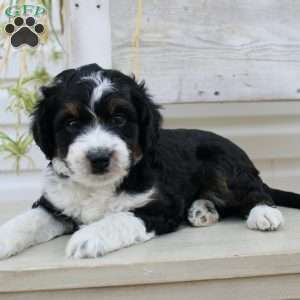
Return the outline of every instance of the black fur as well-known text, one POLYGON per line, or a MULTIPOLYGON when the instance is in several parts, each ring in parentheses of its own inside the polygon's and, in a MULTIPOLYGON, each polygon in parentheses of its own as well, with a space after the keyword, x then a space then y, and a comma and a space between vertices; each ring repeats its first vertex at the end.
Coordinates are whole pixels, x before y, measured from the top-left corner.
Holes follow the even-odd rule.
POLYGON ((57 220, 60 222, 62 222, 68 226, 68 230, 65 231, 68 233, 72 233, 78 230, 79 228, 78 223, 72 218, 64 214, 58 209, 49 201, 44 197, 46 196, 41 196, 39 200, 33 203, 32 208, 42 207, 57 220))
POLYGON ((153 103, 145 88, 144 83, 138 84, 134 79, 114 70, 104 70, 94 64, 85 66, 79 69, 73 69, 65 71, 56 77, 53 87, 43 88, 43 100, 39 102, 33 116, 33 134, 35 140, 48 159, 58 156, 63 158, 67 154, 68 147, 81 129, 71 131, 66 128, 66 121, 69 117, 62 113, 65 105, 71 103, 76 105, 81 126, 85 126, 91 122, 90 117, 85 108, 90 98, 93 87, 89 82, 79 82, 79 78, 87 76, 96 71, 102 70, 104 76, 113 82, 115 89, 113 93, 107 95, 103 95, 103 99, 96 104, 95 111, 104 124, 126 141, 127 145, 141 152, 139 159, 133 159, 129 174, 118 187, 116 192, 140 193, 155 185, 156 193, 153 197, 153 201, 143 207, 134 210, 134 214, 145 222, 147 230, 162 234, 174 231, 181 224, 187 220, 187 211, 194 201, 201 198, 211 200, 215 205, 220 215, 224 217, 230 215, 245 217, 254 206, 258 204, 274 205, 278 204, 300 208, 300 195, 274 190, 263 183, 256 168, 244 151, 227 139, 210 132, 198 130, 189 130, 181 129, 171 130, 161 129, 161 117, 158 106, 153 103), (122 130, 109 127, 110 123, 109 107, 114 98, 121 98, 123 110, 127 115, 128 121, 122 130))

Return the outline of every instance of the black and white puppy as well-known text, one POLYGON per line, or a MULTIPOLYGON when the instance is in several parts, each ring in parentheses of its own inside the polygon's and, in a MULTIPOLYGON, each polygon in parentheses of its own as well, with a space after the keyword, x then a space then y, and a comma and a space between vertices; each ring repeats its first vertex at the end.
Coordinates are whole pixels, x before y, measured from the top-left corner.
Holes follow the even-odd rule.
POLYGON ((41 89, 43 95, 33 114, 32 130, 35 141, 50 161, 46 171, 43 194, 30 210, 0 226, 0 258, 12 256, 33 245, 47 241, 64 234, 73 233, 66 248, 66 256, 76 258, 97 257, 118 249, 149 240, 155 236, 175 231, 180 225, 186 222, 194 226, 206 226, 215 223, 222 217, 233 215, 247 218, 247 226, 251 229, 267 231, 278 229, 283 222, 282 214, 274 204, 300 208, 300 195, 271 189, 262 182, 258 172, 246 154, 237 146, 228 140, 213 133, 197 130, 170 130, 160 129, 161 117, 158 106, 152 102, 143 83, 139 84, 133 79, 117 71, 103 69, 94 63, 77 69, 69 69, 57 75, 52 84, 41 89))

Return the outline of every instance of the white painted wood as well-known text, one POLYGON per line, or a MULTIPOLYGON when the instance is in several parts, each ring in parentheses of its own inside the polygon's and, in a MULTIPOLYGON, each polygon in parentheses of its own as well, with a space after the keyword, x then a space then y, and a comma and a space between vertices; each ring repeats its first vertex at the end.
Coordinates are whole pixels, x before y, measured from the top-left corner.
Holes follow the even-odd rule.
POLYGON ((240 300, 263 300, 267 299, 278 300, 299 300, 299 284, 300 276, 298 275, 273 276, 266 276, 259 278, 255 277, 238 279, 231 279, 208 281, 198 281, 177 283, 143 285, 137 286, 128 286, 101 288, 75 289, 64 290, 12 293, 8 293, 0 294, 0 300, 22 300, 26 299, 35 300, 63 300, 67 299, 78 300, 86 299, 93 300, 99 300, 99 298, 107 300, 170 300, 179 299, 200 300, 198 299, 213 300, 219 299, 226 300, 231 300, 235 299, 240 300))
MULTIPOLYGON (((288 0, 272 0, 256 1, 254 6, 252 0, 242 0, 238 1, 226 0, 192 0, 188 1, 176 0, 159 1, 155 0, 143 1, 142 22, 139 39, 140 48, 138 52, 141 72, 141 78, 145 79, 152 93, 159 102, 242 101, 285 99, 300 99, 299 85, 300 71, 300 21, 298 13, 300 9, 300 1, 288 0)), ((132 55, 135 51, 132 41, 135 28, 137 13, 137 0, 111 0, 113 66, 127 73, 134 72, 132 55)))
MULTIPOLYGON (((26 296, 31 299, 49 299, 50 295, 56 299, 80 299, 79 296, 85 295, 92 299, 97 299, 96 294, 103 299, 124 299, 146 299, 173 299, 184 294, 189 299, 217 299, 217 295, 222 295, 222 299, 300 299, 300 288, 299 284, 300 268, 299 262, 300 256, 300 210, 282 209, 286 222, 284 228, 277 232, 259 232, 247 230, 244 221, 229 219, 207 228, 182 228, 177 232, 157 238, 144 244, 135 246, 115 252, 98 259, 72 260, 64 257, 64 250, 69 237, 65 236, 32 248, 11 259, 0 261, 0 299, 22 299, 26 296)), ((31 206, 29 201, 20 202, 6 201, 0 213, 0 224, 14 215, 31 206)))
POLYGON ((26 199, 33 201, 37 200, 41 196, 43 179, 40 171, 32 170, 34 171, 23 171, 18 175, 13 172, 1 171, 0 174, 0 192, 1 196, 0 205, 2 205, 4 201, 17 201, 21 203, 26 199))
POLYGON ((68 65, 71 67, 76 67, 90 63, 97 63, 101 66, 107 68, 111 67, 111 34, 109 8, 109 0, 91 0, 87 1, 81 0, 64 1, 65 33, 65 43, 68 56, 68 65))

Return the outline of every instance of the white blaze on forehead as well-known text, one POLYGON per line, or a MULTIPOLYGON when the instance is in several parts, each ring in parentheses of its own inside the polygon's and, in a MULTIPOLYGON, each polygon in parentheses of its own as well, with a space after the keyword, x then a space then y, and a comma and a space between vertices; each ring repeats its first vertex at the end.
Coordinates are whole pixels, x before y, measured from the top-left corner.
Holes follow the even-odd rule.
POLYGON ((97 85, 93 90, 92 95, 90 101, 90 105, 92 109, 94 108, 94 104, 102 97, 104 92, 113 90, 113 85, 111 81, 109 79, 105 78, 102 77, 102 72, 100 71, 93 73, 89 76, 86 76, 81 79, 84 80, 89 80, 93 81, 97 85))
POLYGON ((112 151, 116 150, 117 151, 127 151, 126 143, 116 135, 108 131, 100 125, 96 125, 98 126, 88 128, 80 135, 76 138, 74 143, 70 146, 72 147, 77 144, 82 146, 87 151, 95 149, 107 149, 112 151))

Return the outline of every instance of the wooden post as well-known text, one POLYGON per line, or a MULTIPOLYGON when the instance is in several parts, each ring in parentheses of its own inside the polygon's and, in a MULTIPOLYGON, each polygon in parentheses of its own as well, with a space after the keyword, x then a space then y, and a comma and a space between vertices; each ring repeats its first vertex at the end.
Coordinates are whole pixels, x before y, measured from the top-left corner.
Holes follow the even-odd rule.
POLYGON ((67 53, 67 61, 68 67, 76 67, 90 63, 96 63, 105 68, 110 68, 112 63, 111 56, 111 34, 109 8, 109 0, 71 0, 69 1, 64 1, 64 31, 65 49, 67 53))

